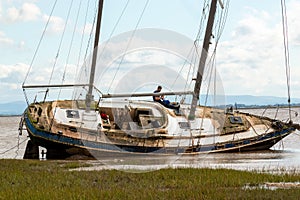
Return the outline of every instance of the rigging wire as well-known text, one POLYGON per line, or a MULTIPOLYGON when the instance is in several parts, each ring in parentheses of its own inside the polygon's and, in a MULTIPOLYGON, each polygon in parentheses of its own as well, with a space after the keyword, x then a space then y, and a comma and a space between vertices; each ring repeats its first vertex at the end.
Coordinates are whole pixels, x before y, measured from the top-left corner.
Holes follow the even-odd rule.
MULTIPOLYGON (((182 73, 183 70, 187 63, 188 64, 189 62, 189 72, 190 72, 192 66, 192 62, 187 61, 189 60, 187 59, 185 59, 183 64, 182 65, 182 66, 178 72, 177 71, 177 75, 171 86, 172 89, 176 83, 178 79, 182 73)), ((192 47, 189 52, 188 55, 188 57, 191 56, 191 60, 193 60, 195 55, 194 47, 192 47)), ((189 77, 189 73, 188 74, 189 77)))
MULTIPOLYGON (((85 50, 85 54, 83 60, 83 66, 80 71, 81 72, 80 74, 84 73, 84 75, 81 75, 78 80, 79 82, 81 77, 88 77, 87 67, 86 66, 90 64, 86 63, 87 58, 93 36, 93 33, 95 28, 95 24, 97 16, 98 10, 98 5, 96 1, 95 2, 94 10, 94 14, 93 21, 91 31, 90 31, 88 40, 87 45, 85 50)), ((79 99, 81 97, 83 92, 79 92, 78 96, 77 97, 77 92, 79 90, 76 90, 76 91, 73 95, 74 100, 75 99, 79 99)), ((84 25, 85 23, 86 25, 88 11, 89 9, 89 3, 88 1, 86 12, 86 17, 84 25)), ((85 87, 83 85, 82 89, 85 91, 87 91, 85 87)), ((76 78, 77 76, 78 72, 77 74, 76 72, 76 78)), ((87 81, 86 79, 85 83, 87 81)), ((85 28, 84 29, 85 31, 85 28)))
MULTIPOLYGON (((216 31, 215 44, 213 52, 209 62, 208 63, 209 66, 209 63, 215 63, 211 65, 215 70, 211 69, 208 69, 208 73, 203 80, 204 83, 208 78, 208 88, 209 88, 212 80, 211 76, 214 76, 214 82, 216 82, 216 58, 217 47, 219 43, 221 36, 224 30, 224 29, 228 14, 230 0, 226 1, 224 9, 223 8, 220 14, 219 13, 218 23, 216 23, 215 29, 216 31)), ((206 93, 206 97, 205 104, 206 105, 209 92, 209 89, 208 89, 206 93)), ((214 85, 214 90, 216 90, 216 85, 214 85)), ((214 96, 216 95, 216 91, 214 91, 214 96)))
MULTIPOLYGON (((216 79, 216 59, 217 47, 222 34, 224 29, 228 14, 230 0, 227 0, 225 4, 226 6, 222 10, 220 14, 218 14, 218 22, 214 28, 214 30, 216 30, 215 44, 214 47, 213 52, 206 66, 210 66, 207 70, 207 76, 203 80, 204 82, 207 78, 208 79, 208 83, 206 91, 205 99, 204 104, 206 107, 208 100, 208 94, 209 94, 212 81, 213 77, 214 79, 214 83, 213 87, 214 97, 215 99, 216 91, 216 83, 215 85, 216 79)), ((203 120, 205 116, 202 116, 201 124, 200 127, 202 127, 204 122, 203 120)), ((197 145, 198 147, 200 144, 200 142, 201 138, 198 138, 197 145)), ((205 112, 203 110, 203 114, 204 115, 205 112)))
MULTIPOLYGON (((211 81, 213 77, 213 75, 212 75, 214 70, 216 66, 216 51, 214 51, 210 61, 209 62, 210 67, 209 71, 210 74, 207 88, 206 93, 204 105, 205 106, 206 106, 208 101, 208 95, 210 88, 211 81)), ((200 127, 203 127, 205 115, 205 109, 208 109, 205 107, 203 109, 201 120, 201 124, 200 127)), ((197 146, 201 145, 200 144, 200 142, 201 138, 199 137, 198 139, 197 146)))
POLYGON ((228 14, 229 10, 230 0, 227 0, 225 4, 223 5, 225 5, 223 11, 222 9, 222 13, 220 15, 220 21, 218 30, 217 37, 216 41, 219 42, 221 36, 225 28, 225 25, 228 18, 228 14))
POLYGON ((108 94, 110 90, 114 81, 124 59, 127 51, 132 40, 139 25, 141 21, 145 11, 148 5, 150 0, 147 0, 141 13, 134 30, 132 33, 128 43, 127 44, 125 51, 125 52, 122 56, 121 61, 120 61, 115 73, 111 82, 108 88, 107 92, 108 94))
MULTIPOLYGON (((108 39, 105 43, 104 47, 102 48, 102 52, 98 54, 98 57, 102 57, 101 56, 105 50, 115 31, 124 14, 127 9, 128 5, 130 1, 131 0, 127 0, 127 1, 120 15, 117 20, 117 21, 114 26, 113 29, 110 34, 108 39)), ((96 20, 96 16, 97 12, 95 12, 92 28, 92 32, 91 30, 90 35, 88 45, 86 49, 86 54, 85 52, 84 60, 86 60, 87 56, 87 54, 92 36, 95 25, 96 20)), ((85 66, 85 77, 87 77, 87 69, 85 66)), ((82 96, 81 92, 78 97, 82 96)), ((79 60, 78 62, 78 67, 79 65, 79 60)), ((94 10, 98 10, 97 8, 94 10)), ((79 72, 75 73, 78 74, 78 73, 79 72)), ((102 93, 99 91, 98 91, 98 92, 102 93)), ((88 12, 88 7, 87 10, 88 12)), ((77 78, 77 75, 76 76, 77 78)))
MULTIPOLYGON (((194 75, 194 73, 190 71, 194 70, 194 66, 193 68, 194 64, 192 63, 196 63, 197 59, 197 56, 199 56, 196 51, 193 51, 192 57, 191 59, 192 61, 189 66, 188 72, 186 78, 187 81, 186 82, 184 87, 184 91, 186 91, 189 87, 190 89, 190 86, 192 82, 192 78, 190 79, 189 78, 193 73, 194 75), (190 80, 190 83, 188 85, 188 80, 190 80)), ((181 99, 182 103, 186 97, 186 95, 184 95, 182 101, 181 99)), ((180 73, 181 75, 181 70, 180 73)), ((174 83, 175 85, 175 82, 174 83)))
POLYGON ((69 7, 67 16, 65 25, 63 31, 59 45, 57 53, 55 59, 52 69, 50 76, 50 78, 48 83, 50 86, 50 82, 51 83, 54 72, 58 59, 58 58, 60 54, 61 47, 63 42, 66 30, 67 25, 69 21, 70 13, 72 8, 73 2, 73 0, 72 0, 69 7))
POLYGON ((203 35, 204 28, 203 30, 204 24, 205 23, 207 16, 208 11, 209 13, 209 4, 208 0, 205 0, 203 6, 202 12, 202 16, 200 21, 199 28, 195 41, 195 42, 197 45, 200 39, 201 35, 203 35))
POLYGON ((109 41, 108 39, 109 42, 110 40, 112 37, 112 36, 116 29, 118 25, 126 10, 129 4, 130 0, 127 0, 126 4, 117 20, 116 24, 115 24, 111 33, 109 37, 109 41))
POLYGON ((42 41, 44 37, 48 26, 50 22, 50 20, 52 17, 54 10, 56 6, 57 0, 56 0, 53 5, 52 8, 51 12, 47 20, 47 22, 45 26, 41 37, 39 41, 33 57, 29 68, 27 72, 23 83, 22 85, 23 87, 28 77, 31 70, 39 49, 42 41))
MULTIPOLYGON (((192 53, 188 53, 188 57, 191 56, 191 60, 193 60, 194 53, 196 53, 200 58, 200 55, 198 51, 200 38, 204 30, 203 28, 207 17, 207 13, 209 9, 209 5, 207 0, 204 3, 202 12, 202 16, 200 22, 199 29, 191 51, 192 53)), ((214 50, 215 51, 221 36, 224 29, 228 14, 230 0, 227 0, 225 4, 225 9, 222 9, 221 14, 219 14, 218 21, 214 27, 215 30, 218 30, 215 38, 216 42, 214 50)), ((195 59, 193 63, 190 63, 190 68, 193 64, 194 66, 192 74, 190 69, 188 71, 187 77, 192 76, 190 77, 194 77, 197 70, 195 68, 198 64, 198 60, 196 56, 195 59)), ((186 66, 187 62, 184 62, 181 68, 178 73, 178 75, 175 79, 172 85, 176 85, 175 84, 181 73, 186 66)), ((184 89, 185 90, 192 87, 193 81, 194 80, 190 80, 189 84, 186 84, 189 82, 186 82, 184 89)), ((203 82, 207 79, 209 75, 207 75, 203 80, 203 82)), ((186 94, 182 97, 185 98, 186 94)), ((187 80, 189 80, 188 77, 187 80)))
MULTIPOLYGON (((82 1, 80 1, 78 8, 77 14, 74 26, 73 32, 71 38, 69 49, 66 60, 66 62, 62 78, 61 84, 63 84, 65 81, 66 72, 68 67, 69 60, 72 48, 75 34, 78 22, 79 14, 81 9, 81 5, 82 1)), ((60 88, 58 95, 57 100, 59 100, 61 94, 62 88, 60 88)))
MULTIPOLYGON (((69 17, 73 6, 73 0, 72 0, 69 7, 67 16, 65 25, 63 31, 61 39, 59 44, 58 51, 56 55, 55 59, 51 73, 50 78, 48 84, 50 85, 54 72, 58 59, 60 51, 64 38, 66 30, 67 25, 69 21, 69 17)), ((50 130, 51 130, 54 120, 54 119, 56 115, 56 110, 57 110, 56 108, 53 114, 53 117, 50 123, 50 130)), ((58 96, 59 99, 61 89, 60 90, 58 96)), ((48 87, 47 90, 49 89, 48 87)))
MULTIPOLYGON (((211 56, 206 65, 207 66, 209 66, 209 68, 206 68, 207 74, 203 81, 204 83, 207 79, 208 84, 206 90, 206 94, 205 98, 204 105, 207 105, 208 99, 208 94, 209 94, 212 81, 213 77, 214 78, 214 82, 213 86, 214 94, 216 94, 216 83, 215 85, 216 77, 216 57, 217 47, 221 36, 224 29, 224 26, 227 19, 229 6, 229 0, 226 3, 225 9, 222 9, 221 13, 217 15, 219 16, 216 25, 215 24, 214 29, 216 32, 215 43, 213 51, 211 56)), ((204 122, 204 117, 205 111, 202 111, 203 114, 200 127, 202 127, 204 122)), ((198 148, 200 146, 201 138, 198 138, 197 143, 198 148)))
MULTIPOLYGON (((104 48, 103 46, 103 52, 102 50, 100 54, 98 54, 98 57, 102 57, 101 56, 106 48, 114 33, 125 12, 127 9, 128 5, 130 1, 131 0, 127 0, 127 1, 120 15, 117 20, 116 24, 114 25, 113 29, 110 34, 109 37, 109 38, 105 44, 104 48)), ((87 54, 92 36, 94 30, 96 19, 97 12, 96 12, 95 13, 92 28, 92 30, 91 30, 88 44, 84 58, 85 61, 87 57, 87 54)), ((85 66, 85 77, 87 77, 87 69, 85 66)), ((95 10, 97 11, 98 10, 96 6, 95 5, 96 9, 95 10)), ((79 97, 83 95, 81 94, 79 94, 79 97)), ((78 67, 79 65, 79 60, 78 62, 78 67)), ((99 91, 98 91, 98 92, 102 93, 99 91)), ((88 66, 87 64, 86 66, 88 66)))
POLYGON ((86 30, 86 26, 87 22, 88 12, 89 8, 90 0, 88 0, 85 14, 84 23, 82 24, 84 24, 81 35, 81 39, 79 51, 78 56, 76 71, 75 75, 74 79, 75 77, 75 82, 76 80, 76 76, 77 78, 80 63, 81 57, 82 48, 83 46, 84 34, 86 30))
MULTIPOLYGON (((224 30, 226 21, 227 19, 229 7, 230 0, 229 0, 225 2, 225 6, 218 15, 217 22, 215 26, 214 25, 215 34, 216 32, 214 39, 215 39, 215 43, 214 47, 213 52, 208 62, 207 61, 207 66, 210 66, 209 63, 213 63, 217 62, 215 60, 217 48, 222 34, 224 30)), ((209 68, 207 68, 203 75, 203 81, 201 82, 207 82, 208 80, 208 85, 209 87, 211 80, 212 82, 211 76, 213 76, 213 70, 209 68)), ((206 98, 207 98, 209 91, 208 89, 206 92, 206 98)), ((213 78, 216 79, 216 78, 217 77, 213 78)), ((214 67, 213 65, 212 67, 214 67)), ((215 79, 214 81, 216 81, 215 79)))
POLYGON ((290 68, 289 53, 288 36, 288 30, 287 19, 286 6, 286 2, 285 0, 281 0, 282 21, 283 30, 284 46, 285 59, 286 75, 286 79, 288 92, 288 96, 289 114, 291 120, 291 102, 290 95, 291 97, 290 86, 290 68))
MULTIPOLYGON (((208 2, 209 1, 205 0, 203 4, 202 14, 201 17, 199 25, 199 28, 196 37, 192 46, 189 53, 187 54, 187 58, 191 57, 191 62, 189 62, 189 67, 188 72, 186 78, 187 81, 186 82, 183 90, 186 91, 188 87, 190 89, 193 82, 192 78, 190 80, 189 85, 188 83, 189 77, 192 77, 194 76, 195 72, 195 67, 192 67, 197 65, 197 56, 200 57, 200 55, 198 51, 198 44, 201 36, 204 29, 203 29, 205 21, 205 20, 207 16, 206 12, 208 12, 209 7, 208 2), (191 69, 193 69, 192 73, 191 70, 191 69)), ((177 75, 173 82, 171 86, 171 89, 175 85, 183 70, 188 62, 186 62, 190 59, 186 59, 182 66, 177 73, 177 75)), ((183 95, 181 101, 183 103, 185 101, 186 95, 183 95)), ((175 101, 177 101, 177 95, 175 98, 175 101)))
MULTIPOLYGON (((98 55, 99 59, 102 56, 105 51, 107 47, 107 46, 112 38, 113 35, 121 20, 125 13, 125 11, 126 11, 129 4, 130 0, 127 0, 127 1, 123 9, 122 10, 122 11, 115 24, 108 38, 105 42, 103 48, 101 48, 102 50, 98 55)), ((97 82, 98 82, 99 79, 97 79, 96 83, 97 82)), ((99 78, 101 77, 97 77, 99 78)))
MULTIPOLYGON (((218 14, 219 18, 218 16, 217 22, 214 28, 214 29, 216 33, 214 37, 215 41, 214 49, 213 50, 213 54, 215 54, 216 54, 217 48, 222 34, 224 30, 228 15, 229 6, 230 0, 229 0, 224 3, 224 9, 222 9, 221 13, 218 14)), ((210 75, 208 72, 208 75, 203 80, 205 81, 210 75)), ((214 60, 213 55, 211 59, 214 60)), ((219 11, 218 9, 217 11, 219 11)))
MULTIPOLYGON (((95 8, 93 21, 91 30, 89 38, 87 45, 87 47, 85 53, 84 60, 86 60, 88 55, 88 50, 90 49, 89 45, 90 47, 93 36, 93 33, 95 28, 96 18, 97 20, 98 5, 97 6, 95 2, 95 8)), ((88 74, 86 66, 84 69, 85 75, 87 78, 88 76, 88 74)))
POLYGON ((103 49, 101 53, 99 54, 102 55, 106 48, 106 47, 111 39, 118 25, 121 20, 121 19, 123 16, 129 4, 130 0, 127 0, 127 1, 120 15, 117 20, 117 21, 114 26, 109 36, 108 40, 107 40, 103 49))

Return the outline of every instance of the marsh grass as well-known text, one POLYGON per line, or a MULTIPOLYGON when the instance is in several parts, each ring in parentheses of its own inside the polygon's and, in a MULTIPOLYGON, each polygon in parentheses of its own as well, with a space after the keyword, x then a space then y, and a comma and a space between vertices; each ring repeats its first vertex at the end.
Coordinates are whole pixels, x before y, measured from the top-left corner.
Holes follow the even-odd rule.
POLYGON ((73 171, 69 169, 88 166, 86 162, 69 161, 49 161, 27 160, 0 160, 0 176, 1 180, 0 191, 0 199, 214 199, 300 199, 300 188, 271 190, 258 188, 249 190, 245 189, 244 185, 255 186, 268 182, 299 182, 300 175, 294 174, 285 174, 279 175, 260 173, 222 169, 193 169, 189 168, 181 169, 165 169, 143 173, 128 173, 121 171, 113 170, 91 171, 73 171))

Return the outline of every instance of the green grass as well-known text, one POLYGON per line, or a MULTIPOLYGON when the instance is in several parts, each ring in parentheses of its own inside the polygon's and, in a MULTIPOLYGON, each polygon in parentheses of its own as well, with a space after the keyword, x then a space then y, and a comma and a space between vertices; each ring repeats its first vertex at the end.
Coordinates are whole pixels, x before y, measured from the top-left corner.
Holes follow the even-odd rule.
POLYGON ((114 170, 90 171, 70 171, 70 169, 89 165, 84 162, 68 161, 49 161, 27 160, 0 160, 0 199, 106 199, 207 199, 300 199, 300 189, 286 189, 268 190, 260 188, 245 190, 244 185, 257 186, 266 182, 299 182, 300 175, 294 174, 277 175, 221 169, 166 169, 142 173, 131 173, 114 170))

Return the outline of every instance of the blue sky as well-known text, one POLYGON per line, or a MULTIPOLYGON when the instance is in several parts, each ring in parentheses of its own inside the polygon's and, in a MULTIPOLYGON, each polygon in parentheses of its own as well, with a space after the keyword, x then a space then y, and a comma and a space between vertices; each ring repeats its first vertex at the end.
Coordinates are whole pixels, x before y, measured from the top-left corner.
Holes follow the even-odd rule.
MULTIPOLYGON (((225 94, 232 95, 286 96, 286 84, 283 54, 280 0, 253 0, 249 1, 231 0, 227 22, 219 46, 217 61, 217 68, 223 83, 225 94)), ((24 101, 21 85, 23 81, 34 54, 38 42, 52 7, 54 0, 1 0, 0 7, 0 103, 12 101, 24 101)), ((201 15, 203 0, 150 0, 138 28, 152 28, 167 29, 180 33, 193 40, 196 36, 201 15)), ((300 32, 298 28, 300 24, 300 2, 296 0, 287 0, 287 11, 289 23, 289 32, 291 72, 292 97, 299 98, 300 75, 299 56, 300 32)), ((58 39, 65 21, 68 7, 70 0, 59 0, 53 18, 50 22, 49 29, 46 34, 48 40, 42 45, 44 53, 39 55, 43 61, 39 63, 40 77, 48 73, 43 74, 43 67, 47 61, 55 58, 55 53, 49 52, 57 47, 53 45, 58 39)), ((122 10, 126 4, 128 0, 105 0, 102 26, 101 41, 107 40, 110 36, 117 20, 122 10)), ((124 32, 133 30, 145 4, 146 0, 131 0, 123 17, 114 31, 113 36, 124 32)), ((86 8, 86 1, 82 1, 82 9, 86 8)), ((89 20, 93 18, 93 12, 89 12, 89 20)), ((79 5, 80 0, 74 0, 74 5, 79 5)), ((90 20, 86 30, 92 25, 90 20)))

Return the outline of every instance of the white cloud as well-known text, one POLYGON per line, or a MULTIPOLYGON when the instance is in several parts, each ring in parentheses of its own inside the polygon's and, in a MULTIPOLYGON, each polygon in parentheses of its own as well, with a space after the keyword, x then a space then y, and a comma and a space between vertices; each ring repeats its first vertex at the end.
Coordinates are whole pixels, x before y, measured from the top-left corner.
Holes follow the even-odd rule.
POLYGON ((6 37, 5 33, 0 31, 0 44, 3 45, 11 45, 15 42, 13 40, 7 37, 6 37))
POLYGON ((80 29, 79 30, 80 35, 83 31, 83 34, 90 34, 92 30, 93 26, 93 24, 91 23, 87 23, 85 26, 80 29))
POLYGON ((21 63, 19 63, 15 65, 4 65, 0 64, 0 72, 1 70, 0 78, 9 77, 9 75, 17 73, 25 74, 25 73, 27 70, 29 66, 27 64, 21 63))
POLYGON ((77 66, 73 64, 67 64, 67 67, 65 63, 65 62, 60 60, 56 61, 54 60, 56 59, 49 59, 47 62, 43 63, 43 67, 42 68, 40 64, 35 63, 30 70, 26 79, 25 84, 29 85, 48 84, 50 80, 50 84, 73 83, 74 83, 75 79, 76 70, 77 66), (51 81, 50 79, 50 75, 52 74, 51 81), (65 76, 63 77, 64 73, 65 71, 65 76))
POLYGON ((27 64, 19 63, 15 65, 1 65, 0 63, 0 72, 1 70, 0 76, 0 80, 1 84, 5 84, 11 88, 9 89, 14 89, 16 84, 19 85, 24 81, 24 78, 28 68, 28 66, 27 64))
POLYGON ((0 1, 0 20, 2 17, 2 11, 3 11, 2 7, 2 3, 0 1))
POLYGON ((4 20, 7 22, 28 21, 38 20, 41 14, 40 8, 35 5, 36 4, 30 3, 23 3, 21 7, 20 8, 12 7, 8 8, 6 12, 6 16, 4 20))
POLYGON ((20 41, 18 45, 18 49, 24 49, 25 47, 25 41, 20 41))
MULTIPOLYGON (((52 33, 53 34, 62 32, 65 25, 65 21, 60 17, 53 16, 50 18, 49 25, 47 31, 48 33, 52 33)), ((44 21, 48 21, 49 20, 49 16, 48 15, 44 15, 43 17, 44 21)))
POLYGON ((294 0, 288 5, 287 9, 288 27, 288 29, 291 45, 300 45, 300 34, 299 30, 300 24, 300 12, 299 14, 300 6, 300 2, 296 0, 294 0))
POLYGON ((13 7, 9 8, 7 10, 7 20, 13 22, 17 21, 19 17, 19 10, 17 8, 13 7))
POLYGON ((22 99, 21 86, 24 79, 28 67, 29 66, 23 63, 19 63, 15 65, 6 65, 0 64, 0 72, 1 70, 0 77, 0 91, 2 95, 0 98, 0 101, 5 101, 3 102, 20 100, 22 99))
POLYGON ((21 17, 22 17, 24 21, 29 21, 37 19, 41 14, 41 12, 39 8, 34 4, 30 3, 24 3, 21 10, 21 17))
MULTIPOLYGON (((278 16, 278 22, 274 24, 274 18, 271 17, 271 14, 253 9, 251 10, 249 15, 245 15, 237 24, 232 33, 231 38, 227 41, 221 43, 219 48, 218 59, 219 64, 218 68, 223 80, 224 87, 227 94, 244 94, 261 95, 286 96, 286 83, 284 59, 283 41, 281 20, 278 16)), ((299 31, 297 29, 300 25, 296 18, 299 19, 300 16, 296 10, 300 8, 300 3, 295 1, 294 0, 291 15, 291 25, 295 30, 291 34, 291 38, 290 43, 294 43, 298 38, 300 42, 299 31)), ((294 69, 294 72, 300 74, 300 69, 294 69)))

